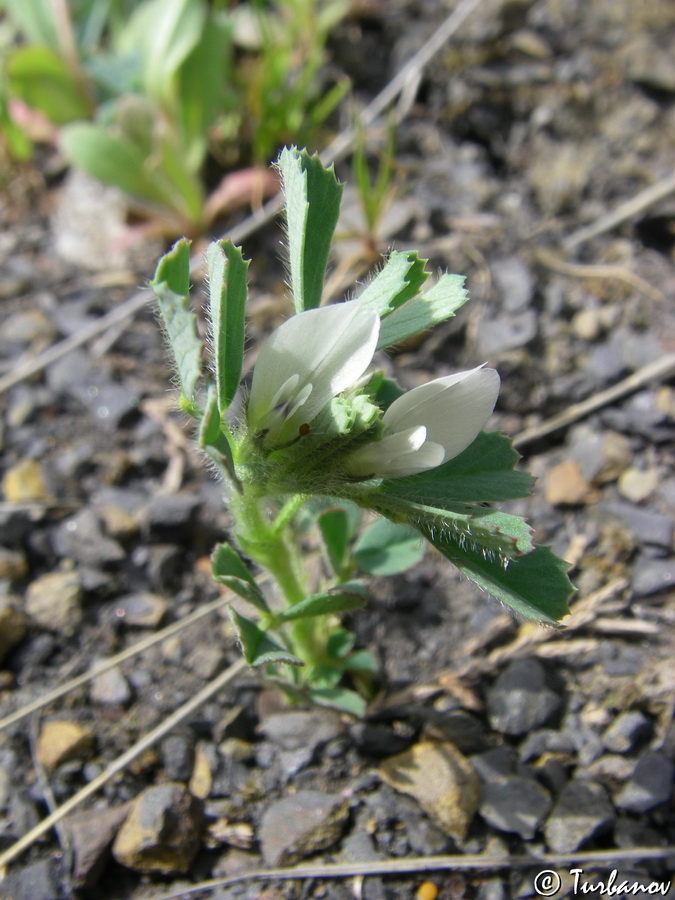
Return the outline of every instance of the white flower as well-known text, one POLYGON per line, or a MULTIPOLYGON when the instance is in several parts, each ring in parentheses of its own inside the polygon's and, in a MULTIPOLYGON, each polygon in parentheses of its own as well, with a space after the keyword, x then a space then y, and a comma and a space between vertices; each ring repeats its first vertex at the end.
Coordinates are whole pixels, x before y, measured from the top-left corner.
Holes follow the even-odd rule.
POLYGON ((458 455, 473 442, 493 411, 499 391, 500 379, 496 370, 481 367, 437 379, 407 392, 393 402, 386 411, 382 421, 385 427, 383 438, 352 453, 347 462, 348 473, 357 476, 399 477, 414 474, 436 467, 458 455))
POLYGON ((258 432, 266 432, 266 439, 272 444, 284 444, 298 437, 300 426, 310 423, 333 397, 354 384, 366 370, 372 359, 378 340, 380 320, 376 311, 365 309, 358 300, 300 312, 282 324, 263 344, 255 365, 247 412, 248 425, 258 432))

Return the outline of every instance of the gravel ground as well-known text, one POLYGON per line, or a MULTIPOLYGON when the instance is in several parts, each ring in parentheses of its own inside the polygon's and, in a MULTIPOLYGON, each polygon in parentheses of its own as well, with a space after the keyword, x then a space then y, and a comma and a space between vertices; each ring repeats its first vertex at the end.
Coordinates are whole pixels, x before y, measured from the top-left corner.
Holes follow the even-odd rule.
MULTIPOLYGON (((322 711, 287 709, 247 671, 159 743, 146 750, 62 824, 12 863, 0 894, 12 900, 55 900, 76 896, 118 900, 151 900, 203 880, 305 862, 374 864, 441 854, 514 858, 511 867, 235 885, 212 890, 211 897, 503 900, 536 896, 534 874, 547 867, 561 877, 560 896, 575 892, 572 864, 536 864, 542 853, 614 852, 611 868, 580 864, 588 881, 617 869, 620 882, 666 882, 675 862, 673 669, 675 462, 672 443, 675 393, 667 378, 644 383, 550 433, 520 441, 525 466, 540 478, 534 496, 508 507, 530 519, 543 542, 570 561, 579 591, 567 626, 558 633, 521 624, 431 554, 407 575, 371 584, 371 603, 349 623, 381 663, 380 691, 363 723, 322 711), (671 859, 636 858, 635 848, 670 848, 671 859)), ((675 352, 674 199, 652 203, 593 237, 579 231, 672 173, 675 132, 674 6, 666 0, 543 0, 505 4, 487 0, 425 73, 397 136, 398 197, 380 222, 380 247, 419 248, 433 268, 466 273, 472 301, 454 320, 388 362, 405 386, 485 361, 499 369, 504 384, 493 424, 515 437, 675 352)), ((5 715, 219 598, 207 572, 209 550, 227 533, 228 516, 167 389, 170 377, 153 312, 144 311, 114 333, 73 352, 2 394, 0 541, 0 709, 5 715)), ((0 733, 0 849, 8 847, 238 658, 222 607, 0 733)), ((0 252, 0 362, 3 374, 112 309, 152 272, 157 246, 122 242, 124 210, 116 199, 59 175, 47 157, 6 184, 0 252)), ((381 3, 371 0, 333 35, 334 64, 345 68, 365 101, 387 81, 448 14, 441 1, 381 3)), ((283 312, 283 270, 277 263, 278 229, 271 225, 251 239, 251 346, 283 312)), ((335 265, 347 264, 358 244, 342 241, 335 265)))

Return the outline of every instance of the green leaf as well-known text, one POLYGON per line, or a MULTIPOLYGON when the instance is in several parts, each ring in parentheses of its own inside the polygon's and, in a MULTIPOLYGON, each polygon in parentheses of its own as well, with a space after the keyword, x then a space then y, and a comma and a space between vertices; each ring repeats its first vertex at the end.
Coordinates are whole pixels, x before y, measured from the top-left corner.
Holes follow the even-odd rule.
POLYGON ((55 9, 52 0, 6 0, 5 4, 0 4, 0 8, 5 7, 10 16, 13 23, 29 43, 44 44, 50 47, 55 51, 59 51, 59 41, 55 17, 55 9))
POLYGON ((339 576, 345 564, 349 542, 352 533, 348 513, 343 507, 333 507, 322 511, 317 517, 317 521, 326 549, 330 565, 334 573, 339 576))
POLYGON ((175 98, 177 75, 179 69, 199 40, 206 18, 205 5, 197 0, 151 0, 137 6, 119 40, 119 52, 139 55, 143 62, 143 77, 145 93, 166 108, 171 106, 175 98))
POLYGON ((312 688, 310 687, 307 692, 310 699, 317 705, 347 713, 357 718, 362 718, 366 710, 366 704, 363 698, 355 692, 344 688, 312 688))
POLYGON ((349 654, 342 662, 343 671, 377 673, 379 668, 376 659, 370 651, 366 650, 357 650, 349 654))
POLYGON ((282 150, 277 164, 282 180, 285 203, 291 288, 296 312, 318 307, 321 301, 326 267, 332 238, 338 219, 342 188, 336 179, 333 166, 325 169, 317 155, 309 156, 306 150, 299 151, 293 147, 282 150))
POLYGON ((268 663, 282 663, 299 666, 303 665, 302 661, 290 653, 279 643, 264 631, 252 620, 242 615, 230 608, 228 612, 238 640, 242 648, 244 658, 249 666, 259 666, 268 663))
POLYGON ((232 477, 235 471, 232 451, 233 439, 226 424, 221 417, 214 388, 210 386, 208 391, 206 407, 201 421, 198 438, 200 448, 206 452, 220 465, 224 465, 232 477))
POLYGON ((161 182, 149 168, 149 162, 144 152, 131 141, 114 135, 102 126, 84 122, 78 122, 66 126, 60 131, 59 146, 68 162, 105 184, 112 185, 140 200, 155 206, 173 209, 175 199, 167 186, 161 182))
POLYGON ((436 468, 411 476, 385 480, 382 484, 382 490, 385 494, 441 508, 458 501, 467 502, 502 501, 527 496, 531 489, 533 478, 526 472, 515 471, 513 467, 520 457, 513 447, 510 439, 496 432, 481 432, 472 444, 456 457, 436 468))
POLYGON ((442 275, 436 284, 424 294, 409 301, 382 320, 377 349, 382 349, 401 342, 441 322, 454 315, 456 310, 466 302, 468 295, 463 286, 465 280, 463 276, 446 273, 442 275))
POLYGON ((44 46, 29 45, 18 48, 12 51, 7 60, 7 72, 9 93, 23 100, 28 106, 45 114, 50 121, 57 125, 62 125, 77 119, 88 119, 90 114, 90 108, 77 80, 63 59, 54 51, 44 46))
POLYGON ((386 519, 379 519, 365 530, 356 543, 353 550, 353 559, 358 569, 369 574, 379 576, 397 574, 410 568, 422 558, 425 549, 416 532, 408 526, 391 522, 386 519))
POLYGON ((194 401, 196 385, 201 373, 201 342, 197 334, 196 317, 189 304, 190 258, 190 242, 184 238, 174 244, 173 248, 160 259, 154 278, 150 285, 157 299, 162 321, 174 359, 181 391, 190 404, 194 401))
POLYGON ((418 294, 428 277, 425 267, 427 260, 420 259, 416 251, 391 251, 384 265, 360 294, 359 299, 366 307, 375 309, 382 318, 418 294))
POLYGON ((232 546, 225 543, 217 544, 211 557, 212 573, 214 580, 225 585, 262 612, 269 613, 269 607, 260 589, 242 559, 232 546))
POLYGON ((422 525, 420 529, 425 538, 461 571, 477 584, 525 618, 554 626, 569 611, 567 602, 574 589, 567 575, 568 564, 554 555, 548 547, 538 546, 531 552, 515 559, 505 560, 480 548, 469 545, 460 546, 456 541, 426 525, 422 525))
POLYGON ((177 109, 180 116, 184 138, 183 142, 187 149, 187 165, 191 172, 198 172, 207 151, 209 131, 225 108, 228 88, 231 83, 232 43, 232 25, 224 11, 217 11, 209 7, 209 17, 197 43, 180 67, 179 76, 177 109))
POLYGON ((418 528, 425 525, 434 532, 455 541, 461 546, 479 547, 485 552, 508 558, 528 553, 533 549, 532 530, 524 519, 485 506, 458 503, 441 508, 396 498, 388 498, 382 501, 378 499, 370 504, 380 513, 396 520, 403 519, 418 528))
POLYGON ((331 632, 327 640, 326 647, 326 654, 332 659, 337 660, 341 660, 349 654, 355 644, 356 636, 352 633, 343 628, 337 628, 331 632))
POLYGON ((275 621, 284 622, 298 619, 338 613, 363 607, 366 602, 366 598, 362 592, 344 590, 346 586, 340 586, 340 588, 316 594, 308 597, 281 612, 275 614, 275 621))
POLYGON ((208 267, 211 324, 218 404, 221 414, 228 408, 239 386, 244 350, 245 326, 245 307, 247 296, 246 278, 249 262, 244 260, 240 248, 236 247, 228 239, 210 243, 206 255, 208 267))

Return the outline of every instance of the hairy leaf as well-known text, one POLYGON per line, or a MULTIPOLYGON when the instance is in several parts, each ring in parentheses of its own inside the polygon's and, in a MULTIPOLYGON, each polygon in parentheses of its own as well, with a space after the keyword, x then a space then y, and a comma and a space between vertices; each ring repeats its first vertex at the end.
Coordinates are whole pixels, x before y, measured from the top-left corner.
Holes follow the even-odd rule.
POLYGON ((269 607, 263 595, 242 559, 232 546, 224 542, 216 546, 211 558, 213 580, 226 585, 233 591, 264 613, 269 613, 269 607))
POLYGON ((460 546, 456 541, 422 524, 419 530, 433 546, 474 582, 525 618, 554 626, 568 611, 567 601, 575 589, 567 576, 568 564, 554 555, 548 547, 538 546, 531 552, 515 559, 504 560, 497 556, 484 552, 481 548, 468 545, 460 546))
POLYGON ((173 248, 160 259, 153 281, 149 284, 157 299, 162 321, 174 359, 181 390, 184 396, 190 403, 194 401, 196 386, 201 374, 201 342, 197 334, 196 317, 189 304, 190 256, 190 242, 182 238, 174 244, 173 248))
POLYGON ((244 349, 245 327, 245 307, 247 296, 246 278, 249 262, 244 260, 240 249, 227 240, 212 242, 206 252, 209 278, 210 312, 218 405, 221 413, 228 408, 239 386, 244 349))
POLYGON ((463 276, 446 273, 442 275, 436 284, 427 292, 408 301, 382 320, 377 349, 385 348, 401 342, 441 322, 454 315, 456 310, 466 302, 468 295, 463 286, 465 280, 463 276))
POLYGON ((249 666, 258 666, 268 663, 283 663, 291 665, 303 666, 302 662, 262 629, 252 620, 242 615, 230 608, 228 612, 238 640, 242 648, 244 658, 249 666))
POLYGON ((427 260, 420 259, 416 251, 392 251, 381 269, 370 281, 358 298, 366 307, 375 309, 382 318, 418 294, 428 277, 425 267, 427 260))
POLYGON ((306 150, 300 151, 294 147, 282 150, 277 164, 282 180, 285 203, 291 288, 296 312, 318 307, 321 301, 326 267, 332 238, 338 219, 342 188, 336 179, 333 167, 324 168, 317 155, 309 156, 306 150))

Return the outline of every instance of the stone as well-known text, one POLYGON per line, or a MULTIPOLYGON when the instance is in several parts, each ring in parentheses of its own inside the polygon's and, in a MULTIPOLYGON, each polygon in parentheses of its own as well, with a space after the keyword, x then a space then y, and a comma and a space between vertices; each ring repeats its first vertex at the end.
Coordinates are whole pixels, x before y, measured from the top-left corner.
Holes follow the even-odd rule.
POLYGON ((146 508, 144 518, 150 531, 160 539, 164 538, 172 540, 188 537, 190 532, 194 527, 195 516, 201 502, 198 496, 187 493, 156 493, 151 498, 146 508))
POLYGON ((261 725, 261 729, 268 739, 280 749, 279 760, 284 771, 289 777, 310 763, 315 757, 318 749, 342 734, 343 728, 338 716, 328 711, 313 710, 309 711, 287 711, 271 714, 265 717, 261 725))
POLYGON ((26 614, 19 608, 18 599, 9 595, 0 597, 0 663, 4 659, 8 652, 14 648, 25 636, 27 627, 26 614))
POLYGON ((224 666, 226 659, 226 655, 222 647, 214 644, 204 644, 195 646, 187 656, 185 660, 185 666, 201 678, 208 680, 212 679, 224 666))
POLYGON ((390 756, 408 749, 413 741, 413 735, 398 734, 394 729, 378 723, 362 722, 357 722, 350 725, 349 731, 353 741, 361 754, 381 758, 390 756))
POLYGON ((119 667, 115 666, 94 678, 90 684, 89 691, 89 697, 92 702, 105 705, 124 706, 129 703, 132 697, 132 692, 129 683, 119 667))
POLYGON ((491 267, 495 285, 501 297, 503 308, 510 313, 518 313, 530 305, 534 292, 534 281, 529 268, 519 259, 514 256, 495 260, 491 267))
POLYGON ((210 795, 213 784, 213 778, 210 760, 205 747, 201 744, 196 747, 194 757, 194 764, 188 785, 191 793, 202 800, 206 800, 210 795))
POLYGON ((37 742, 37 758, 46 769, 53 770, 63 762, 90 754, 93 744, 94 736, 92 731, 76 722, 65 720, 53 720, 44 723, 40 731, 37 742))
POLYGON ((122 543, 125 543, 136 535, 139 529, 139 525, 135 517, 129 512, 122 507, 112 503, 104 503, 96 507, 96 513, 102 524, 107 535, 111 538, 122 543))
POLYGON ((381 779, 398 791, 412 796, 443 832, 459 842, 463 841, 478 806, 480 790, 480 781, 470 762, 452 744, 423 741, 404 752, 383 761, 378 768, 381 779))
POLYGON ((118 598, 115 602, 116 614, 128 625, 151 628, 156 628, 161 622, 166 612, 167 606, 166 600, 160 595, 149 592, 137 592, 118 598))
POLYGON ((64 571, 47 574, 36 579, 27 588, 25 599, 25 609, 27 614, 39 625, 47 630, 64 634, 69 637, 75 633, 82 621, 82 607, 83 593, 80 579, 76 571, 64 571))
POLYGON ((145 790, 137 797, 127 818, 118 832, 113 845, 113 855, 120 864, 139 872, 169 874, 187 872, 199 848, 204 822, 202 801, 195 797, 181 784, 165 783, 145 790))
POLYGON ((501 831, 517 834, 525 840, 531 840, 535 835, 541 823, 551 808, 551 798, 547 791, 534 780, 516 775, 493 780, 484 785, 480 809, 481 816, 491 825, 501 831))
POLYGON ((560 697, 546 685, 544 668, 537 660, 531 659, 513 661, 488 690, 487 701, 489 721, 494 729, 505 734, 514 735, 526 734, 548 722, 560 708, 562 702, 560 697))
POLYGON ((10 873, 0 884, 1 895, 8 900, 53 900, 61 895, 56 865, 53 860, 45 860, 36 862, 10 873))
POLYGON ((644 501, 650 497, 655 491, 658 485, 658 472, 654 469, 643 470, 632 468, 628 468, 620 476, 618 482, 618 488, 623 497, 634 503, 639 503, 644 501))
POLYGON ((598 499, 599 494, 583 476, 580 467, 574 460, 568 459, 555 466, 546 473, 544 480, 544 492, 547 502, 553 505, 576 505, 590 503, 598 499))
POLYGON ((52 543, 55 553, 61 558, 69 558, 84 566, 103 567, 120 562, 126 557, 125 551, 117 541, 105 536, 102 532, 99 520, 93 509, 85 508, 58 525, 52 533, 52 543))
POLYGON ((92 887, 98 879, 109 858, 111 846, 117 832, 129 812, 129 803, 123 806, 108 808, 95 808, 76 813, 66 818, 63 823, 70 841, 73 857, 73 867, 72 876, 73 886, 77 888, 92 887))
POLYGON ((347 798, 313 790, 301 790, 295 794, 273 802, 263 814, 258 836, 261 844, 263 858, 268 866, 283 866, 290 865, 314 853, 332 846, 340 837, 349 815, 349 802, 347 798))
POLYGON ((13 550, 0 546, 0 580, 17 581, 25 577, 28 571, 28 566, 25 555, 21 550, 13 550))
POLYGON ((663 591, 669 591, 675 583, 675 559, 655 559, 643 554, 635 561, 632 572, 632 586, 635 597, 645 597, 663 591))
POLYGON ((643 755, 638 762, 630 779, 616 799, 616 806, 632 813, 643 813, 671 799, 673 780, 673 765, 661 752, 649 750, 643 755))
POLYGON ((566 853, 575 851, 596 836, 607 831, 613 826, 616 816, 606 791, 601 785, 594 782, 575 779, 569 782, 561 793, 545 825, 546 841, 550 850, 557 853, 566 853))
POLYGON ((33 501, 47 502, 51 499, 45 483, 41 466, 35 459, 23 459, 9 468, 5 473, 2 480, 2 488, 5 500, 9 503, 23 503, 33 501))
POLYGON ((195 736, 191 729, 170 734, 162 741, 161 748, 162 763, 167 778, 172 781, 188 782, 192 774, 195 760, 195 736))
POLYGON ((620 714, 602 735, 603 744, 609 750, 615 753, 626 753, 631 751, 637 744, 648 736, 651 730, 651 723, 643 713, 638 710, 630 710, 620 714))
POLYGON ((485 782, 493 780, 497 780, 516 773, 518 762, 518 757, 515 751, 511 747, 502 746, 471 757, 471 763, 481 779, 485 782))

